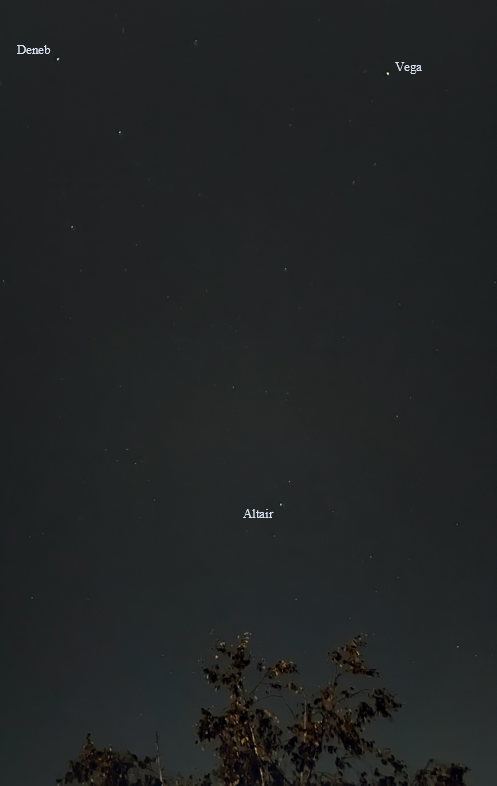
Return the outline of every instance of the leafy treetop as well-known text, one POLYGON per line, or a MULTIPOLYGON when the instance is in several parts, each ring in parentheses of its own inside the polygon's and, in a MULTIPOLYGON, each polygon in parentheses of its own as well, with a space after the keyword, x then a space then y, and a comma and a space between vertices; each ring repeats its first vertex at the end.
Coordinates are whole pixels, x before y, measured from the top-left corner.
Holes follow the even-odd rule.
POLYGON ((201 779, 163 776, 159 757, 140 760, 132 753, 120 754, 109 748, 98 751, 87 735, 87 742, 77 762, 70 762, 69 770, 59 784, 75 783, 98 786, 218 786, 468 786, 463 777, 469 769, 459 764, 441 765, 431 760, 410 778, 406 765, 387 748, 380 748, 365 733, 372 721, 381 718, 390 720, 402 705, 384 688, 365 689, 342 685, 345 678, 378 678, 379 672, 366 666, 361 653, 366 644, 364 636, 357 636, 348 644, 327 654, 336 674, 325 686, 309 697, 295 681, 298 670, 294 663, 281 660, 268 668, 262 659, 255 666, 261 676, 250 690, 247 684, 246 671, 254 660, 248 649, 250 634, 243 634, 233 646, 218 641, 214 648, 216 663, 203 669, 204 676, 216 691, 223 689, 228 692, 229 705, 217 715, 203 707, 197 727, 197 743, 213 745, 220 764, 201 779), (269 697, 282 699, 292 719, 283 733, 278 716, 257 704, 269 697), (295 702, 298 695, 304 700, 295 702))

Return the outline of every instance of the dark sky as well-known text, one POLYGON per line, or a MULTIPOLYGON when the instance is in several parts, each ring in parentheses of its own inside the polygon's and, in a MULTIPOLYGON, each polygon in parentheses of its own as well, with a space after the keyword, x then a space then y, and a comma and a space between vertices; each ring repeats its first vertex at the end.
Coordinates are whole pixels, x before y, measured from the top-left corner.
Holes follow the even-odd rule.
POLYGON ((309 690, 327 680, 326 653, 361 631, 368 633, 366 660, 406 706, 378 736, 416 768, 431 758, 468 764, 473 786, 490 786, 495 734, 495 303, 497 272, 489 232, 495 217, 495 44, 491 6, 465 2, 144 2, 23 2, 1 9, 1 255, 2 480, 1 547, 2 782, 11 786, 52 786, 91 733, 96 743, 153 755, 157 728, 166 772, 207 770, 213 760, 195 746, 193 725, 212 698, 198 664, 218 636, 228 642, 249 630, 256 655, 296 660, 309 690), (50 55, 17 55, 17 45, 50 47, 50 55), (243 519, 246 508, 275 511, 271 520, 243 519), (421 73, 399 72, 394 61, 421 64, 421 73))

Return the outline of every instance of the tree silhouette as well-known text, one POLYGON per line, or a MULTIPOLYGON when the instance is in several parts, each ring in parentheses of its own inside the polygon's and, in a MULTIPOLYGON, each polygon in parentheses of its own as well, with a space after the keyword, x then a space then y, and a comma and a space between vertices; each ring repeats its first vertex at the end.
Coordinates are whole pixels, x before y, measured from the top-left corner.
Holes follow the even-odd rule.
POLYGON ((111 747, 99 750, 94 746, 89 732, 83 750, 76 762, 70 761, 68 773, 61 779, 57 779, 56 783, 65 784, 75 783, 84 784, 95 784, 95 786, 128 786, 133 783, 139 786, 161 786, 161 781, 156 771, 151 771, 151 766, 154 760, 147 756, 144 760, 140 760, 132 753, 121 754, 113 751, 111 747))
POLYGON ((469 769, 458 764, 438 765, 432 760, 412 777, 408 775, 406 765, 387 748, 377 748, 375 741, 364 734, 372 721, 381 718, 390 719, 402 705, 384 688, 363 689, 343 686, 343 679, 374 678, 380 676, 376 670, 366 667, 360 651, 365 647, 364 636, 357 636, 348 644, 327 654, 335 669, 334 678, 310 697, 293 679, 299 673, 295 664, 281 660, 268 668, 263 659, 255 666, 260 675, 251 690, 247 685, 247 670, 254 660, 248 649, 250 634, 242 634, 235 645, 228 647, 223 641, 214 645, 215 659, 222 662, 203 669, 205 677, 215 690, 226 689, 229 695, 229 705, 218 716, 203 707, 197 727, 197 744, 213 744, 219 765, 201 779, 165 778, 154 760, 147 756, 142 762, 129 752, 124 756, 109 750, 97 751, 88 734, 87 743, 78 762, 71 762, 69 771, 60 783, 79 783, 100 786, 153 786, 193 784, 197 786, 467 786, 463 776, 469 769), (284 734, 277 715, 257 705, 265 698, 277 698, 284 702, 291 718, 284 734), (297 695, 303 697, 303 701, 296 702, 297 695))
MULTIPOLYGON (((62 779, 57 779, 56 784, 69 784, 74 783, 99 786, 185 786, 193 783, 192 779, 187 779, 180 775, 173 778, 164 778, 160 765, 160 757, 152 758, 148 756, 141 760, 134 754, 128 751, 125 755, 115 752, 109 747, 99 751, 92 741, 90 732, 86 738, 86 743, 76 762, 70 761, 68 771, 62 779)), ((158 736, 157 738, 157 754, 158 752, 158 736)))

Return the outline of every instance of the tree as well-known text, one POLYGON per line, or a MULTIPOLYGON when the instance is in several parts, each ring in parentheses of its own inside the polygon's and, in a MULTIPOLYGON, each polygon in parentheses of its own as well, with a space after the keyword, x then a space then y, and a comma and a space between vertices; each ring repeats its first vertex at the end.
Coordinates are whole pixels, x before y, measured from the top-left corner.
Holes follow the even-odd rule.
MULTIPOLYGON (((217 691, 224 686, 229 692, 230 704, 224 712, 216 716, 204 708, 196 730, 200 742, 215 742, 220 764, 212 773, 217 781, 226 786, 370 786, 464 786, 464 775, 469 769, 455 764, 437 766, 432 760, 410 780, 405 763, 395 757, 389 749, 379 749, 373 741, 362 734, 372 721, 378 718, 390 718, 402 705, 385 689, 358 689, 342 687, 344 676, 375 678, 379 676, 377 670, 366 667, 360 651, 366 644, 363 637, 358 636, 345 646, 328 654, 336 669, 334 679, 309 698, 292 679, 298 672, 295 663, 280 661, 268 669, 262 660, 256 666, 262 676, 250 692, 246 685, 245 672, 253 660, 248 650, 249 633, 239 637, 236 647, 227 648, 224 642, 218 642, 214 648, 225 661, 227 667, 222 669, 219 664, 204 669, 205 678, 217 691), (255 694, 256 690, 284 701, 292 717, 284 739, 277 716, 265 709, 255 707, 259 700, 255 694), (285 699, 284 692, 295 695, 305 694, 296 712, 285 699), (332 761, 332 771, 318 770, 319 761, 325 756, 332 761), (362 765, 359 773, 351 762, 362 765)), ((209 786, 212 778, 209 774, 204 781, 204 786, 209 786)))
MULTIPOLYGON (((220 641, 214 647, 215 659, 223 662, 203 669, 205 678, 216 690, 227 689, 229 696, 228 708, 216 715, 203 707, 197 727, 197 743, 214 745, 220 764, 199 782, 198 786, 465 786, 464 775, 469 769, 458 764, 438 765, 432 760, 411 778, 404 762, 394 756, 390 749, 379 749, 364 733, 372 721, 381 718, 391 719, 402 705, 384 688, 363 689, 343 686, 345 675, 350 679, 379 677, 378 671, 365 666, 361 651, 365 646, 364 637, 358 636, 345 646, 327 654, 335 669, 334 678, 310 697, 294 680, 299 671, 294 663, 281 660, 269 668, 262 659, 255 667, 261 676, 249 691, 246 671, 254 660, 248 649, 249 634, 243 634, 232 647, 220 641), (256 705, 265 698, 281 699, 291 716, 284 735, 277 715, 256 705), (318 769, 324 759, 328 770, 318 769), (255 691, 265 693, 259 699, 255 691), (295 702, 299 694, 304 701, 295 702)), ((132 754, 123 757, 108 751, 96 751, 88 736, 83 756, 59 783, 93 783, 97 786, 162 786, 165 782, 159 765, 160 775, 149 773, 153 759, 147 757, 141 762, 132 754), (148 770, 143 780, 134 780, 137 769, 148 770)), ((186 781, 180 776, 175 781, 179 786, 186 781)))
POLYGON ((97 786, 153 786, 184 786, 192 783, 192 779, 185 779, 180 775, 171 779, 165 779, 161 770, 157 736, 157 755, 155 759, 148 756, 141 760, 134 754, 129 752, 122 754, 115 752, 109 747, 99 751, 92 741, 90 732, 86 738, 86 743, 76 762, 70 760, 68 773, 61 779, 57 779, 56 784, 70 784, 74 783, 97 786))

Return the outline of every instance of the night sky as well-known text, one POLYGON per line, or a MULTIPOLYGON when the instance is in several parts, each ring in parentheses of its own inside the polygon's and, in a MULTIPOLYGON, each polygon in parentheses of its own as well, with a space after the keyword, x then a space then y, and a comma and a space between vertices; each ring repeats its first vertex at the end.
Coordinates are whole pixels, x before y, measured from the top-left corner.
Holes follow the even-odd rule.
POLYGON ((214 759, 194 745, 194 724, 215 696, 203 679, 200 661, 219 637, 229 643, 248 630, 255 655, 296 661, 309 692, 328 678, 327 652, 364 630, 368 635, 367 664, 380 670, 383 684, 405 704, 392 725, 378 725, 377 738, 418 769, 430 758, 471 766, 469 784, 491 786, 495 735, 495 302, 497 273, 489 229, 495 218, 495 45, 491 5, 466 2, 179 2, 22 2, 2 8, 0 42, 1 175, 0 258, 2 407, 1 618, 2 643, 1 780, 7 786, 51 786, 81 749, 89 730, 96 744, 153 756, 158 729, 164 769, 187 774, 210 770, 214 759), (17 45, 50 47, 50 54, 17 56, 17 45), (246 508, 273 511, 272 520, 243 518, 246 508), (399 72, 395 61, 421 65, 421 73, 399 72))

